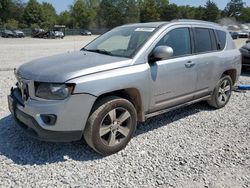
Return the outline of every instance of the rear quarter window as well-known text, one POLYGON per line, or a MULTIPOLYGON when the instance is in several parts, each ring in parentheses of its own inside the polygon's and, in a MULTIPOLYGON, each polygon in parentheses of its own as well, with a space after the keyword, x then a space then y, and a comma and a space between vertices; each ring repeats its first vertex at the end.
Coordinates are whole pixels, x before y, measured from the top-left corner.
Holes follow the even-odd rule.
POLYGON ((225 48, 226 42, 226 32, 218 30, 216 30, 216 31, 218 42, 219 49, 222 50, 225 48))

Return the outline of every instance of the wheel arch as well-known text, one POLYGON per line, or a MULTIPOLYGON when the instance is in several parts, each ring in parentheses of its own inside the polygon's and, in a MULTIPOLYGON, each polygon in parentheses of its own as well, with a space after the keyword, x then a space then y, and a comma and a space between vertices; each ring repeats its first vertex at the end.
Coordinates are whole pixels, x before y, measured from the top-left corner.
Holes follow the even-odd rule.
POLYGON ((236 82, 237 74, 237 70, 235 69, 229 69, 231 70, 224 71, 221 77, 224 75, 226 75, 230 76, 233 82, 233 86, 236 82))
POLYGON ((142 100, 141 99, 141 95, 138 89, 134 88, 126 88, 128 89, 123 89, 110 92, 101 94, 102 95, 98 96, 92 108, 101 100, 104 98, 111 96, 115 96, 120 97, 126 99, 131 102, 134 106, 136 110, 137 114, 137 118, 139 122, 144 122, 145 120, 145 116, 143 108, 142 100))

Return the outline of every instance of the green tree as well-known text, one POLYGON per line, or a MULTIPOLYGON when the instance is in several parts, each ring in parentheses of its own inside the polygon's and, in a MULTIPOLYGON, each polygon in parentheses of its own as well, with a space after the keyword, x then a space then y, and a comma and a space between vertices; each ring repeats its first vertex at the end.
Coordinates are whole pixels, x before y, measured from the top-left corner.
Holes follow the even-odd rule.
POLYGON ((162 20, 166 20, 168 21, 176 19, 194 19, 196 13, 196 9, 197 8, 186 5, 188 6, 178 6, 175 4, 169 4, 164 10, 164 17, 162 17, 162 20))
POLYGON ((241 20, 241 21, 250 23, 250 7, 246 7, 242 9, 240 13, 239 20, 241 20))
POLYGON ((44 28, 50 28, 55 25, 57 20, 57 16, 56 11, 52 4, 45 2, 43 2, 41 6, 42 6, 43 19, 42 26, 44 28))
POLYGON ((91 16, 91 21, 89 25, 89 27, 94 28, 98 27, 99 23, 98 22, 98 17, 97 13, 99 9, 100 4, 102 0, 85 0, 87 5, 90 10, 92 15, 91 16))
POLYGON ((237 18, 240 14, 242 10, 244 7, 245 3, 241 0, 231 0, 226 6, 223 12, 223 15, 229 17, 235 17, 237 18))
POLYGON ((140 12, 138 2, 135 0, 127 0, 126 3, 125 8, 124 6, 125 10, 125 23, 135 23, 140 21, 140 12))
POLYGON ((163 9, 161 16, 161 20, 168 21, 174 20, 175 19, 179 19, 180 17, 179 10, 177 5, 173 3, 174 4, 170 4, 163 9))
POLYGON ((23 20, 22 19, 24 9, 24 5, 22 1, 23 0, 0 0, 0 22, 2 22, 4 26, 4 27, 8 26, 15 26, 15 28, 17 23, 18 25, 19 21, 21 24, 23 20))
POLYGON ((58 24, 63 25, 64 25, 69 28, 73 28, 73 25, 71 15, 69 11, 64 11, 63 13, 62 11, 58 17, 58 24))
POLYGON ((141 22, 142 22, 159 21, 161 17, 160 9, 159 4, 161 7, 161 3, 160 5, 159 1, 151 0, 144 0, 140 2, 140 18, 141 22))
POLYGON ((103 26, 110 28, 120 25, 122 25, 124 22, 124 18, 122 13, 119 8, 119 4, 123 2, 122 1, 110 0, 104 0, 100 3, 100 7, 98 12, 99 18, 99 23, 102 27, 103 26))
POLYGON ((31 24, 36 24, 40 26, 40 28, 44 20, 44 16, 41 4, 40 4, 35 0, 29 0, 28 4, 27 5, 24 10, 23 19, 25 23, 29 26, 33 25, 31 24))
POLYGON ((12 4, 12 1, 10 0, 0 0, 0 17, 1 21, 5 23, 10 18, 9 11, 12 4))
POLYGON ((204 11, 204 14, 203 19, 207 21, 211 21, 213 22, 217 21, 220 17, 221 12, 220 11, 216 3, 210 0, 208 0, 206 3, 204 11))
POLYGON ((178 9, 179 18, 184 19, 193 19, 195 16, 195 10, 194 8, 187 5, 188 6, 179 6, 178 9))
POLYGON ((100 6, 98 12, 98 21, 101 26, 104 26, 109 28, 113 27, 127 23, 130 23, 139 22, 139 9, 137 0, 103 0, 100 4, 100 6))
POLYGON ((17 29, 19 24, 17 20, 13 19, 9 19, 4 25, 5 28, 10 29, 17 29))
POLYGON ((87 2, 83 0, 76 0, 73 5, 72 5, 70 9, 73 22, 74 26, 80 28, 84 28, 88 27, 90 23, 94 18, 96 15, 94 9, 89 8, 87 2))
POLYGON ((102 1, 103 0, 85 0, 86 5, 90 8, 95 8, 99 6, 102 1))
POLYGON ((194 19, 201 20, 204 18, 205 14, 205 8, 202 6, 200 6, 196 8, 195 9, 194 19))
POLYGON ((13 19, 19 22, 20 23, 24 22, 23 21, 23 17, 24 9, 25 6, 22 0, 12 0, 12 2, 9 8, 9 13, 10 19, 13 19))

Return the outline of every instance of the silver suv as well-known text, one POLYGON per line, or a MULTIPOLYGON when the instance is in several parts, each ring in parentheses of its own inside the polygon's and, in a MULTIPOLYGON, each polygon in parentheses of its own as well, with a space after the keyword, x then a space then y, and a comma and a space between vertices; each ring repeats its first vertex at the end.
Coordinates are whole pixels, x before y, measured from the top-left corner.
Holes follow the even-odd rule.
POLYGON ((11 93, 8 98, 9 108, 16 122, 31 136, 41 140, 59 142, 80 140, 83 136, 88 144, 96 151, 104 155, 110 155, 124 148, 132 137, 136 129, 137 121, 143 122, 148 118, 186 105, 205 100, 212 106, 216 108, 223 108, 228 102, 232 92, 232 87, 238 80, 241 68, 241 53, 237 50, 229 33, 217 24, 207 22, 191 20, 178 20, 170 22, 164 22, 133 24, 118 27, 108 32, 91 42, 78 52, 68 53, 47 58, 42 58, 21 66, 15 72, 17 80, 17 87, 11 89, 11 93))

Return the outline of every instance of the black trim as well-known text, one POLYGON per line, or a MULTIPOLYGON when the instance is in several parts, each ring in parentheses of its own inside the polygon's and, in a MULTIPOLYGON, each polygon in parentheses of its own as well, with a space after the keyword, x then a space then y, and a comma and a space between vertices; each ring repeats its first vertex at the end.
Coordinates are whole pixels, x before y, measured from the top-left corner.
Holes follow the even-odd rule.
POLYGON ((227 33, 221 30, 215 29, 214 30, 217 42, 218 50, 218 51, 222 51, 226 48, 227 38, 227 33), (223 49, 222 46, 220 45, 222 45, 219 38, 218 33, 219 32, 224 32, 225 34, 226 39, 225 40, 225 45, 223 49))
POLYGON ((195 54, 195 35, 192 27, 189 28, 190 37, 191 45, 191 50, 192 48, 191 53, 192 55, 195 54))
POLYGON ((24 102, 22 98, 20 89, 17 88, 13 89, 15 88, 11 88, 11 96, 14 100, 15 101, 20 105, 24 107, 24 102))
POLYGON ((216 39, 215 33, 213 29, 209 29, 210 38, 213 51, 218 51, 218 44, 217 46, 218 43, 216 39))
POLYGON ((219 52, 220 51, 223 50, 221 48, 221 44, 220 44, 218 35, 216 31, 218 30, 214 30, 217 44, 217 48, 219 52))
POLYGON ((27 135, 31 137, 42 141, 59 142, 68 142, 80 140, 82 136, 83 132, 81 131, 51 131, 43 129, 36 121, 34 118, 16 108, 16 113, 15 111, 16 116, 15 120, 20 127, 24 130, 27 135))

